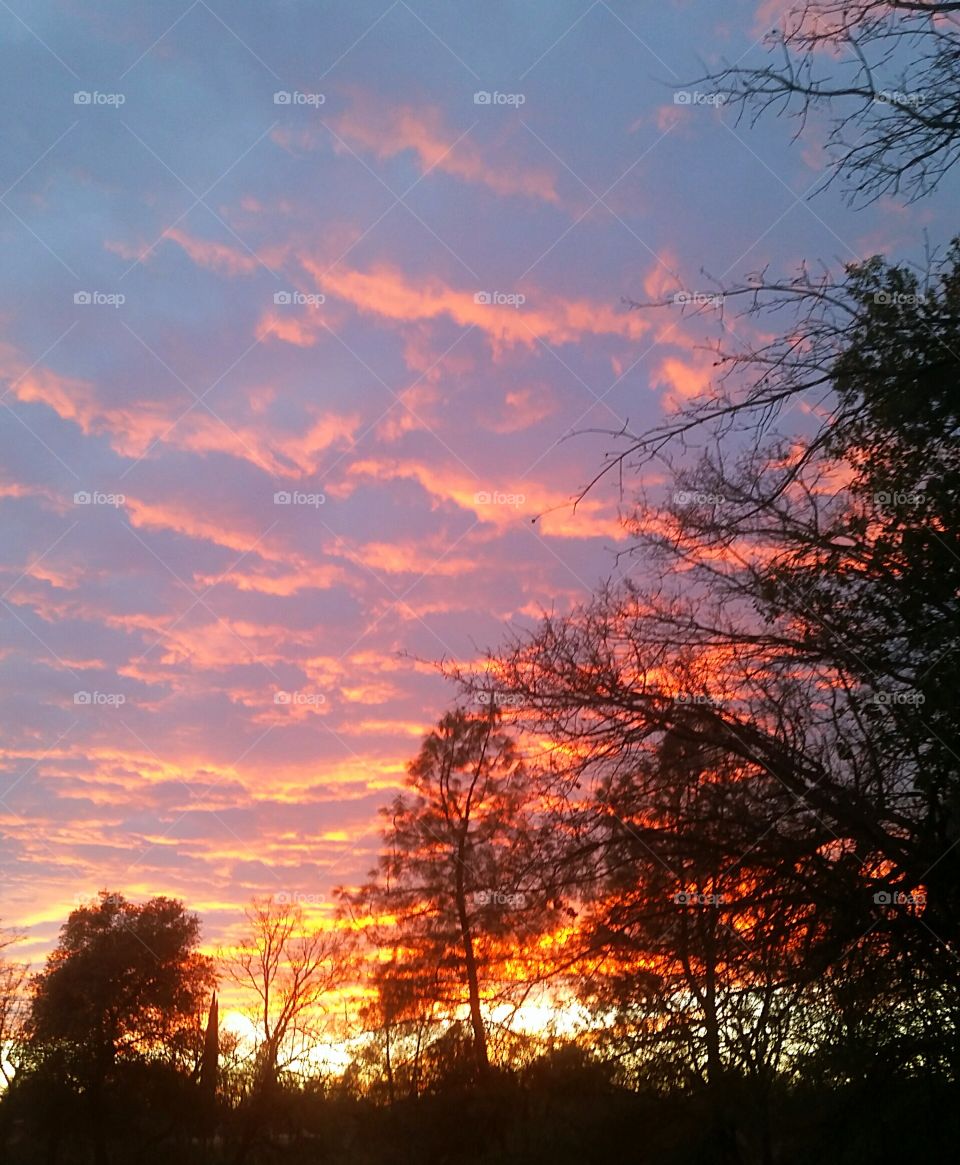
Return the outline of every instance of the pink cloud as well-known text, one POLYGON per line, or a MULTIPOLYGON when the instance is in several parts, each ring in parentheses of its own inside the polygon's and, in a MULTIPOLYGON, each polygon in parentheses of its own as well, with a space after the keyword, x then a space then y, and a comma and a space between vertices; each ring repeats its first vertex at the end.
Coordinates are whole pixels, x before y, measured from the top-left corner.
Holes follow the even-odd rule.
POLYGON ((171 227, 165 232, 163 237, 172 241, 181 247, 193 262, 198 265, 228 276, 250 274, 258 268, 259 263, 256 257, 240 248, 208 240, 197 239, 176 227, 171 227))
POLYGON ((716 370, 711 357, 702 354, 685 360, 675 356, 668 357, 661 361, 652 374, 651 383, 658 387, 665 388, 668 394, 666 403, 676 405, 705 393, 709 389, 716 370))
MULTIPOLYGON (((445 127, 442 111, 434 106, 401 105, 354 91, 350 108, 329 122, 335 133, 351 147, 371 153, 379 160, 389 159, 409 150, 416 154, 423 172, 433 169, 446 173, 467 183, 483 185, 501 196, 517 195, 554 203, 558 202, 554 177, 549 171, 520 164, 515 160, 498 160, 485 154, 469 134, 445 127)), ((335 139, 334 148, 342 152, 346 147, 335 139)))
MULTIPOLYGON (((315 415, 300 432, 272 428, 260 416, 253 419, 220 419, 201 408, 189 408, 180 397, 163 402, 145 400, 119 405, 100 401, 92 382, 59 374, 40 366, 25 372, 25 362, 8 346, 0 348, 0 372, 14 381, 10 391, 19 401, 45 404, 63 418, 76 424, 85 435, 107 435, 115 451, 125 457, 140 458, 148 454, 155 443, 197 453, 221 452, 248 461, 274 477, 296 478, 317 472, 324 454, 332 447, 349 447, 361 422, 359 414, 342 415, 330 413, 315 415)), ((259 387, 249 401, 252 412, 262 411, 257 403, 269 399, 270 387, 259 387)))
POLYGON ((544 535, 565 538, 606 537, 620 540, 626 535, 618 516, 608 505, 593 497, 587 497, 574 509, 571 495, 532 481, 507 482, 480 481, 464 470, 421 462, 410 459, 402 461, 373 458, 353 463, 349 471, 351 476, 383 481, 404 479, 417 481, 436 501, 452 503, 476 516, 478 521, 492 525, 502 532, 537 518, 537 529, 544 535))
POLYGON ((572 343, 590 335, 615 335, 637 340, 649 330, 650 324, 641 316, 608 303, 580 299, 569 300, 530 289, 522 305, 484 302, 477 297, 486 293, 453 288, 434 276, 417 281, 385 263, 366 271, 341 268, 324 269, 312 260, 304 259, 304 264, 328 294, 336 295, 361 311, 404 323, 445 317, 462 326, 475 327, 487 335, 496 355, 515 344, 534 350, 541 340, 556 344, 572 343))

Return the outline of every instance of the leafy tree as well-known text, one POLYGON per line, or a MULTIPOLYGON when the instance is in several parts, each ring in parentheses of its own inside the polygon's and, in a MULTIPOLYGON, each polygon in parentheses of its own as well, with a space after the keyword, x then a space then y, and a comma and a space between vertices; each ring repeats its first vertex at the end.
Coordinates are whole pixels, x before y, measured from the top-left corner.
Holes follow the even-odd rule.
POLYGON ((407 789, 383 814, 389 820, 383 834, 384 852, 368 884, 355 894, 344 894, 345 903, 354 914, 367 920, 371 936, 381 949, 402 951, 394 964, 393 983, 405 982, 403 990, 386 989, 385 1001, 389 1014, 396 1014, 394 1003, 404 999, 404 1014, 410 1015, 411 995, 440 1003, 449 1016, 463 1003, 468 1009, 475 1069, 483 1077, 489 1066, 488 1033, 484 1004, 523 993, 523 984, 517 977, 524 954, 517 946, 556 920, 550 868, 551 838, 536 819, 534 777, 499 724, 500 712, 488 697, 485 710, 472 713, 459 708, 443 717, 408 768, 407 789), (504 965, 512 956, 512 972, 504 965))
POLYGON ((139 905, 104 890, 97 901, 72 911, 46 964, 33 981, 33 993, 26 1033, 27 1052, 34 1075, 78 1096, 85 1103, 98 1162, 106 1159, 109 1104, 123 1084, 151 1064, 184 1074, 197 1071, 200 1052, 200 1016, 214 983, 213 961, 199 953, 200 922, 177 900, 159 897, 139 905))

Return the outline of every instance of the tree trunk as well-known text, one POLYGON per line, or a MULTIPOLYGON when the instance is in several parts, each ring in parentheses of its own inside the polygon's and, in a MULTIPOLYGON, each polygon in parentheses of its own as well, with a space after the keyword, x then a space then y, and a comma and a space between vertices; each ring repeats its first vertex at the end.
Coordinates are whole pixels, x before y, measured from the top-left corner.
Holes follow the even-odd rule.
POLYGON ((471 1025, 473 1034, 474 1053, 479 1076, 483 1078, 488 1074, 489 1064, 485 1029, 481 1011, 478 970, 473 945, 466 902, 464 867, 464 840, 461 836, 457 857, 455 894, 457 911, 461 932, 464 960, 467 979, 471 1025))

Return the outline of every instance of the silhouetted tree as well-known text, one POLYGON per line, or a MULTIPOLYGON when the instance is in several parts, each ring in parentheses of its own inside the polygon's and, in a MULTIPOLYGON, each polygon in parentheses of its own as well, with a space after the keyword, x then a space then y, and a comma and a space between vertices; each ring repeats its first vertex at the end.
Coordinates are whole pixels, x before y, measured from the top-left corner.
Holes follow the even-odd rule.
POLYGON ((116 1091, 137 1066, 155 1064, 188 1073, 197 1060, 197 1019, 213 984, 213 962, 197 951, 200 922, 173 898, 156 898, 139 906, 118 895, 102 891, 97 902, 72 910, 42 972, 35 977, 26 1040, 31 1072, 72 1090, 85 1105, 97 1163, 105 1161, 111 1109, 116 1091))
POLYGON ((349 952, 344 932, 310 927, 299 904, 257 898, 245 911, 247 930, 235 947, 223 959, 224 974, 254 1000, 250 1012, 256 1031, 254 1062, 237 1162, 245 1161, 258 1131, 268 1121, 282 1073, 308 1057, 328 1020, 323 1001, 325 996, 343 985, 347 973, 349 952))
MULTIPOLYGON (((370 923, 369 934, 381 949, 404 949, 394 963, 391 983, 401 976, 414 995, 441 1002, 450 1017, 462 1003, 468 1010, 476 1071, 483 1077, 490 1063, 484 1001, 522 987, 522 977, 511 982, 502 974, 506 942, 517 975, 524 956, 517 943, 550 926, 555 916, 551 893, 550 837, 536 819, 534 777, 499 724, 499 710, 489 699, 475 714, 459 709, 444 716, 408 769, 408 791, 383 812, 390 822, 384 832, 384 852, 370 882, 358 893, 343 895, 352 913, 370 923)), ((391 1012, 396 993, 385 983, 387 1013, 391 1012)))
POLYGON ((202 1053, 199 1070, 199 1083, 201 1095, 201 1102, 204 1109, 204 1122, 208 1133, 215 1127, 220 1053, 219 1008, 217 995, 215 990, 211 995, 211 999, 204 1036, 202 1053))
POLYGON ((784 4, 782 23, 766 37, 772 63, 761 67, 738 63, 706 79, 712 88, 759 115, 768 110, 794 115, 800 133, 814 114, 824 111, 833 121, 825 146, 833 173, 843 177, 853 198, 872 200, 884 194, 904 192, 916 198, 933 190, 960 157, 960 5, 932 0, 799 0, 791 8, 784 4))
POLYGON ((196 1067, 198 1018, 214 982, 212 961, 198 952, 199 921, 176 900, 160 897, 139 905, 104 890, 97 901, 72 911, 44 968, 35 978, 25 1041, 32 1074, 78 1096, 86 1108, 97 1163, 105 1161, 111 1108, 118 1087, 142 1065, 156 1064, 187 1075, 196 1067))
POLYGON ((7 1086, 11 1083, 15 1069, 10 1057, 15 1055, 15 1046, 21 1037, 27 1004, 26 987, 28 968, 26 964, 10 958, 9 953, 21 936, 15 932, 0 929, 0 1075, 7 1086))
POLYGON ((551 617, 490 660, 497 682, 520 704, 522 723, 567 748, 570 771, 597 789, 595 821, 579 838, 599 855, 606 890, 592 921, 604 949, 634 950, 638 995, 653 1024, 665 980, 650 981, 651 956, 688 962, 686 997, 698 1007, 707 1060, 719 1064, 718 1035, 735 1062, 767 1068, 781 1055, 789 1000, 841 969, 883 960, 889 971, 924 982, 925 1005, 941 1010, 945 1034, 955 1029, 960 871, 960 721, 955 698, 960 638, 960 253, 955 249, 924 284, 909 270, 875 261, 850 268, 843 283, 753 289, 758 311, 768 290, 781 310, 791 299, 801 312, 782 339, 729 357, 737 377, 632 443, 622 462, 636 467, 673 453, 678 462, 672 495, 641 500, 631 521, 639 567, 634 577, 563 617, 551 617), (664 889, 724 895, 710 910, 669 917, 664 889), (777 410, 805 396, 821 420, 778 434, 777 410), (717 987, 726 983, 725 1023, 716 1022, 717 987), (682 451, 695 434, 701 445, 692 458, 682 451))

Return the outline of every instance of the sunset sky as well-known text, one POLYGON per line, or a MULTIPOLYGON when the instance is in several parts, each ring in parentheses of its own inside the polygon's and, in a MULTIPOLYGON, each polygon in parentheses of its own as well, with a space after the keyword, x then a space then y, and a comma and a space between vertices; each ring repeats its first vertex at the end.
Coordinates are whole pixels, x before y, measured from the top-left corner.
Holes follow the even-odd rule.
POLYGON ((688 83, 720 60, 761 59, 761 38, 790 4, 745 2, 353 0, 349 3, 158 0, 0 0, 3 101, 0 498, 2 516, 0 918, 28 929, 27 958, 45 952, 74 902, 106 886, 135 898, 167 892, 201 913, 209 942, 226 935, 251 895, 281 893, 324 904, 333 886, 361 879, 377 849, 377 808, 390 798, 421 738, 454 696, 428 661, 469 661, 547 608, 565 609, 617 570, 619 493, 606 481, 573 512, 571 502, 613 443, 593 430, 641 429, 709 383, 711 358, 699 348, 719 312, 628 312, 621 304, 742 278, 768 264, 779 273, 814 255, 835 267, 879 251, 911 259, 919 225, 950 235, 950 190, 914 209, 889 199, 854 213, 834 189, 810 198, 823 176, 824 125, 814 120, 793 144, 781 124, 739 122, 688 83))

